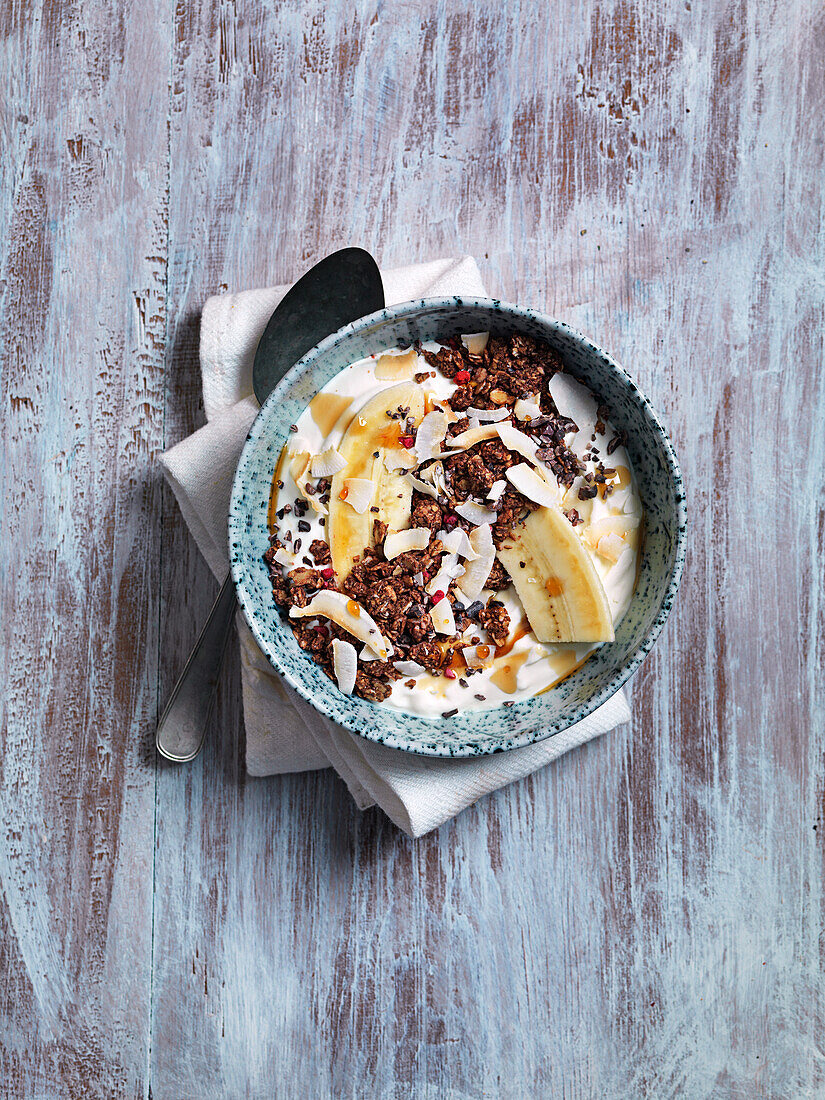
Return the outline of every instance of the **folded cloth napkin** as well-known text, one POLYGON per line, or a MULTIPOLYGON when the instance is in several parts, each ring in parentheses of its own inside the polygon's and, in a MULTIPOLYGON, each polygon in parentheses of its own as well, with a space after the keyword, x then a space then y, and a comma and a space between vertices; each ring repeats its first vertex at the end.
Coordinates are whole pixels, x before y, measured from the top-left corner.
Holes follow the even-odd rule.
MULTIPOLYGON (((239 611, 238 616, 248 773, 258 776, 333 767, 344 780, 360 809, 377 803, 396 825, 413 837, 427 833, 489 792, 533 772, 571 749, 629 720, 630 711, 621 691, 584 720, 548 740, 506 753, 460 760, 420 757, 367 741, 322 716, 283 682, 263 655, 239 611)), ((252 392, 252 364, 257 343, 267 320, 289 287, 281 286, 208 298, 202 313, 200 347, 206 425, 163 455, 161 461, 185 519, 214 576, 222 581, 228 570, 227 519, 231 487, 237 461, 258 407, 252 392)), ((463 257, 382 272, 388 305, 420 297, 456 294, 486 295, 474 258, 463 257)))

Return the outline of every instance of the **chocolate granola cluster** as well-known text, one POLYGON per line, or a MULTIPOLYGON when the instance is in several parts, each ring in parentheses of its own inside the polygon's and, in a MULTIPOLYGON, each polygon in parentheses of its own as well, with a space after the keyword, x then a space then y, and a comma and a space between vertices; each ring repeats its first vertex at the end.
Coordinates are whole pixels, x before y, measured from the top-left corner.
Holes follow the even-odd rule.
MULTIPOLYGON (((454 580, 444 592, 427 593, 426 586, 438 573, 443 547, 436 534, 459 526, 471 533, 473 524, 453 510, 468 500, 483 501, 497 481, 507 485, 490 506, 496 513, 491 535, 497 548, 537 505, 518 492, 506 479, 506 470, 525 460, 498 439, 486 439, 462 452, 442 458, 445 492, 437 499, 413 491, 410 526, 428 528, 432 534, 427 549, 400 554, 388 562, 383 552, 386 525, 374 522, 374 546, 366 547, 347 578, 334 577, 328 544, 315 538, 302 565, 285 574, 275 558, 276 549, 283 544, 276 530, 267 553, 275 601, 286 613, 292 606, 303 607, 324 587, 341 591, 364 608, 393 646, 392 660, 359 660, 354 692, 366 699, 380 702, 390 695, 394 681, 404 678, 394 662, 415 662, 432 673, 458 679, 465 688, 475 670, 465 668, 459 652, 464 645, 483 643, 483 635, 496 648, 506 644, 511 619, 504 605, 493 597, 464 606, 454 580), (457 632, 450 638, 436 633, 429 611, 445 596, 451 603, 457 632), (463 634, 472 623, 479 629, 468 638, 463 634)), ((578 427, 558 412, 547 390, 547 380, 563 367, 558 355, 546 344, 519 335, 491 337, 481 354, 472 354, 460 339, 450 340, 437 351, 417 348, 428 364, 456 383, 456 388, 444 404, 459 416, 450 426, 444 446, 471 426, 466 410, 507 409, 508 419, 538 445, 538 457, 548 464, 562 486, 569 487, 585 467, 564 443, 564 435, 578 427), (540 416, 516 422, 513 408, 519 399, 539 401, 540 416)), ((333 639, 351 640, 346 631, 332 622, 288 619, 298 643, 333 677, 333 639)), ((507 588, 511 580, 497 557, 485 587, 494 592, 507 588)), ((406 430, 414 441, 415 424, 408 420, 406 430)), ((566 513, 572 525, 579 521, 576 511, 566 513)), ((415 379, 422 382, 429 372, 422 372, 415 379)))

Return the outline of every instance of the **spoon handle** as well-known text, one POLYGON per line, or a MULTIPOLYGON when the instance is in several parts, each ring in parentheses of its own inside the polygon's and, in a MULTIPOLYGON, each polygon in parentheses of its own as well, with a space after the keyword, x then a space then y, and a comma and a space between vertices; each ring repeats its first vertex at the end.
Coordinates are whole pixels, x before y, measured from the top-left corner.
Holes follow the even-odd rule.
POLYGON ((236 606, 236 598, 231 576, 227 576, 206 622, 160 719, 156 733, 157 752, 170 761, 183 762, 192 760, 201 749, 213 707, 220 674, 236 606))

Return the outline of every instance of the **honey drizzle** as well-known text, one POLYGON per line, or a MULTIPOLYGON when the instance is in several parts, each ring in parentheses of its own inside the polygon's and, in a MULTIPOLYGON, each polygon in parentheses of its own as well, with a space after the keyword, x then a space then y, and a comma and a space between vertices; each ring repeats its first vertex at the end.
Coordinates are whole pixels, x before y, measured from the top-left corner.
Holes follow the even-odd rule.
POLYGON ((310 415, 324 438, 329 434, 342 414, 353 403, 353 397, 347 397, 333 393, 327 393, 322 391, 313 398, 309 405, 310 415))
POLYGON ((512 656, 490 675, 490 681, 503 692, 507 694, 514 694, 517 689, 517 672, 527 659, 528 653, 524 652, 512 656))

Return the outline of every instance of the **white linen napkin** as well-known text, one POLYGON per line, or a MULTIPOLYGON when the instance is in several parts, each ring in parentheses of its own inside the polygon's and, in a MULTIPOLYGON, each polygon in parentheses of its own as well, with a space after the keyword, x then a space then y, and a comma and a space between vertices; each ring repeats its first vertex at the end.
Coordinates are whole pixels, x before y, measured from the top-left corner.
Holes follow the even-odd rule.
MULTIPOLYGON (((502 754, 456 760, 417 756, 367 741, 320 715, 281 680, 261 651, 239 611, 237 621, 240 641, 247 769, 251 775, 260 776, 332 767, 341 775, 360 809, 377 803, 396 825, 415 838, 428 832, 490 792, 536 770, 569 750, 629 720, 631 714, 623 692, 619 692, 584 720, 548 740, 502 754)), ((227 519, 231 487, 237 461, 258 407, 252 392, 252 364, 257 343, 269 317, 288 286, 209 297, 201 318, 200 352, 206 425, 163 455, 161 461, 185 519, 214 576, 222 581, 228 570, 227 519)), ((382 272, 388 305, 424 296, 459 294, 486 295, 475 260, 468 256, 382 272)))

